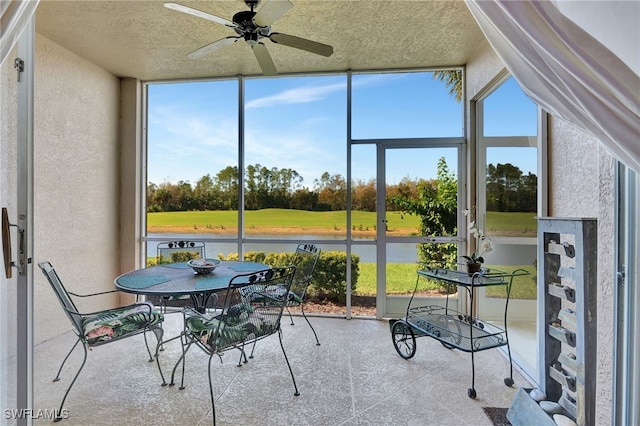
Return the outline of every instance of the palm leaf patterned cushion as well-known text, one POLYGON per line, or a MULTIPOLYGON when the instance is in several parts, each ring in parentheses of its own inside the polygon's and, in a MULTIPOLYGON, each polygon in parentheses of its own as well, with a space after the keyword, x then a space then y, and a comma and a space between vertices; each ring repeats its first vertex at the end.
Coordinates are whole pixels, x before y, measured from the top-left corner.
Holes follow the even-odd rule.
POLYGON ((302 302, 302 297, 292 291, 289 291, 287 299, 287 306, 297 306, 301 304, 302 302))
MULTIPOLYGON (((244 296, 252 302, 267 305, 274 303, 278 303, 278 299, 280 299, 286 291, 285 287, 281 285, 269 285, 264 290, 264 294, 260 292, 251 292, 252 288, 250 286, 240 290, 244 296)), ((302 298, 297 294, 292 291, 289 291, 287 297, 287 306, 296 306, 302 303, 302 298)))
POLYGON ((164 316, 153 309, 153 305, 147 302, 87 315, 83 317, 82 324, 84 335, 86 340, 89 345, 95 345, 107 341, 123 337, 133 332, 137 332, 158 323, 164 321, 164 316))
POLYGON ((199 341, 209 352, 216 353, 241 344, 247 340, 271 334, 276 330, 276 323, 277 317, 263 315, 247 305, 238 304, 229 307, 227 314, 209 318, 196 314, 186 318, 185 325, 192 334, 198 337, 199 341))

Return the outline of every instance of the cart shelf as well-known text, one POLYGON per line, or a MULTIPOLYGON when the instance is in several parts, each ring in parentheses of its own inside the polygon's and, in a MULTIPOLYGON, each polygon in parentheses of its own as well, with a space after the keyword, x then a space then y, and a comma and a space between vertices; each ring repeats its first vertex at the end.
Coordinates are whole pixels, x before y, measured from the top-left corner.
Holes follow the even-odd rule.
POLYGON ((506 386, 513 386, 513 367, 507 329, 507 311, 513 277, 529 275, 528 271, 520 269, 508 273, 502 271, 486 269, 472 274, 462 271, 439 268, 428 268, 417 272, 416 285, 404 318, 391 320, 390 324, 393 343, 398 354, 405 359, 411 359, 416 353, 416 337, 428 336, 438 340, 447 349, 457 349, 471 354, 471 385, 467 393, 470 398, 476 398, 475 381, 475 368, 474 353, 489 349, 506 346, 509 357, 510 375, 503 380, 506 386), (475 290, 480 287, 505 286, 507 296, 505 300, 504 329, 468 314, 449 308, 449 298, 447 293, 444 306, 434 305, 411 307, 421 277, 438 281, 465 289, 469 298, 469 306, 474 307, 475 290))
POLYGON ((455 348, 466 352, 479 351, 507 345, 507 337, 504 330, 494 325, 454 310, 435 305, 410 308, 407 321, 414 329, 419 334, 430 336, 455 348))

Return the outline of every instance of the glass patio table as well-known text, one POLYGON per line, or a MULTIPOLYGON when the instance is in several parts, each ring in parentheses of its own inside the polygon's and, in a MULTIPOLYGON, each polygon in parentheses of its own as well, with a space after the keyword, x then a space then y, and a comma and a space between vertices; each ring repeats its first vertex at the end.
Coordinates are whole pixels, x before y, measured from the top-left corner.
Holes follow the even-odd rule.
POLYGON ((201 312, 205 311, 207 301, 213 293, 226 289, 231 279, 238 274, 249 273, 269 269, 269 265, 255 262, 243 261, 222 261, 210 274, 196 274, 192 268, 185 262, 157 265, 128 272, 117 277, 114 281, 115 286, 118 290, 139 295, 167 297, 189 296, 193 303, 193 307, 201 312))

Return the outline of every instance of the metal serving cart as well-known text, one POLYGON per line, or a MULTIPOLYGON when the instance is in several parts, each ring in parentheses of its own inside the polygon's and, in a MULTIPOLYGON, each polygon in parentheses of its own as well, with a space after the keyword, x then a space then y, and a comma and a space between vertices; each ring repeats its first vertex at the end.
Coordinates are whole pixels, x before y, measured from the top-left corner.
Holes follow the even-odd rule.
POLYGON ((476 398, 474 353, 481 351, 506 345, 509 358, 510 374, 503 382, 508 386, 513 386, 513 368, 507 330, 507 312, 513 278, 531 274, 523 268, 508 272, 491 269, 484 269, 473 274, 463 271, 435 268, 428 268, 417 272, 416 284, 404 318, 390 321, 392 339, 396 350, 403 359, 410 359, 416 354, 416 337, 429 336, 439 341, 448 349, 457 349, 471 353, 472 379, 467 393, 470 398, 476 398), (434 305, 411 307, 421 277, 443 282, 447 285, 465 289, 470 300, 468 313, 460 312, 449 307, 449 292, 447 292, 445 306, 434 305), (506 295, 504 313, 504 329, 472 316, 476 288, 505 285, 506 295))

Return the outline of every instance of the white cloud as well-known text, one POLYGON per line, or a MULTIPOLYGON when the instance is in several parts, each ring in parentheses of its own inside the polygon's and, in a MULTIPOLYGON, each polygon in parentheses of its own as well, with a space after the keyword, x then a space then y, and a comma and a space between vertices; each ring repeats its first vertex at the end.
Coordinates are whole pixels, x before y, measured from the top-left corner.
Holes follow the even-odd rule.
POLYGON ((326 170, 332 174, 336 173, 345 174, 344 157, 343 152, 335 152, 325 146, 320 137, 308 134, 302 134, 294 129, 290 132, 273 134, 262 129, 262 131, 249 131, 245 136, 248 156, 246 160, 247 164, 254 164, 258 163, 267 168, 277 167, 278 169, 289 168, 297 171, 299 175, 303 177, 303 185, 312 188, 314 180, 319 178, 326 170), (277 141, 277 143, 269 143, 264 141, 277 141))
MULTIPOLYGON (((346 79, 342 82, 316 86, 304 86, 292 89, 285 90, 276 94, 256 99, 246 102, 246 108, 253 108, 272 107, 281 104, 291 104, 310 103, 324 99, 329 94, 340 91, 345 90, 346 86, 346 79)), ((378 74, 364 75, 357 76, 354 80, 353 87, 364 87, 388 82, 392 79, 400 79, 405 77, 401 72, 397 74, 386 74, 382 75, 378 74)))
POLYGON ((347 82, 318 86, 308 86, 285 90, 274 95, 256 99, 246 103, 246 108, 251 108, 272 107, 279 104, 293 104, 314 102, 325 98, 327 95, 344 89, 347 82))
POLYGON ((193 185, 203 176, 207 174, 213 175, 228 166, 237 164, 237 127, 234 120, 209 112, 201 111, 197 112, 170 108, 156 108, 149 112, 150 128, 154 129, 149 135, 150 153, 152 157, 148 163, 148 179, 152 182, 170 181, 175 184, 178 180, 190 181, 193 185))

